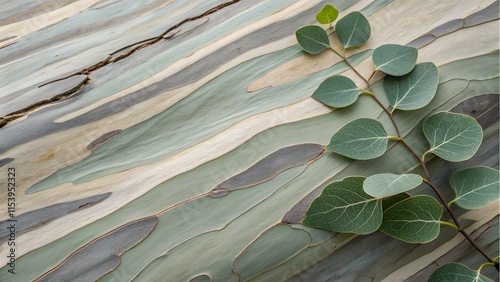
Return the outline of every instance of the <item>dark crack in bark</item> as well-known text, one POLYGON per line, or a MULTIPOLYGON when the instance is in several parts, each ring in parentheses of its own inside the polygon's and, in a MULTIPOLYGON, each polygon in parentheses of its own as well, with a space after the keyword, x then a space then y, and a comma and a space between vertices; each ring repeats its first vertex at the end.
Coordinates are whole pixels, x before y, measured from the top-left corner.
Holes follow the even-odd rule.
POLYGON ((52 98, 38 102, 20 110, 18 110, 0 118, 0 128, 4 127, 10 122, 27 115, 31 112, 45 105, 51 104, 60 101, 80 92, 90 84, 92 80, 90 76, 93 72, 105 66, 119 61, 130 56, 137 51, 150 46, 163 40, 173 37, 178 31, 176 31, 179 27, 188 22, 194 21, 214 13, 224 8, 241 1, 242 0, 231 0, 210 9, 196 16, 187 18, 172 26, 158 36, 140 41, 121 48, 118 50, 113 52, 103 60, 95 64, 67 76, 50 81, 39 86, 40 87, 78 75, 86 75, 87 79, 82 83, 76 86, 70 90, 60 94, 58 94, 52 98), (120 52, 122 53, 115 57, 111 56, 120 52))
MULTIPOLYGON (((80 92, 86 87, 91 84, 92 80, 88 74, 85 79, 81 82, 72 88, 51 98, 40 101, 33 104, 20 110, 10 113, 0 118, 0 128, 6 125, 10 122, 27 115, 31 112, 45 105, 55 103, 59 101, 63 100, 80 92)), ((65 79, 70 77, 66 77, 65 79)), ((59 81, 64 79, 60 79, 59 81)))

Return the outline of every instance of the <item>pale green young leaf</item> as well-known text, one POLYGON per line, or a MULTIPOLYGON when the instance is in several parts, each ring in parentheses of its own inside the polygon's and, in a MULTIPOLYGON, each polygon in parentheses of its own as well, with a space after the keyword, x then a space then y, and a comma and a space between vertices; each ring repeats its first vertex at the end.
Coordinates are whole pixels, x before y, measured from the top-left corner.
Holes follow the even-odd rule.
POLYGON ((377 120, 366 118, 362 118, 353 121, 345 125, 333 135, 327 149, 334 152, 353 159, 364 160, 376 158, 384 154, 387 148, 388 140, 389 138, 382 124, 377 120))
POLYGON ((492 282, 494 281, 469 268, 462 264, 452 262, 454 263, 448 263, 443 265, 434 271, 430 277, 428 281, 431 282, 456 281, 465 282, 492 282))
POLYGON ((386 76, 383 82, 383 86, 386 92, 389 102, 393 109, 406 110, 412 110, 419 109, 427 105, 432 100, 436 93, 439 80, 437 67, 432 63, 425 63, 417 64, 410 73, 403 76, 386 76))
POLYGON ((423 131, 425 136, 429 142, 431 147, 425 154, 432 153, 445 160, 454 162, 467 160, 475 154, 481 144, 483 135, 482 128, 475 119, 469 116, 461 114, 445 112, 440 112, 433 115, 426 120, 423 125, 423 131))
POLYGON ((495 201, 499 198, 500 184, 500 170, 482 166, 480 167, 475 167, 466 169, 458 172, 450 178, 450 184, 457 197, 449 203, 454 203, 462 208, 471 210, 481 208, 495 201))
POLYGON ((368 234, 374 232, 379 228, 382 221, 382 200, 371 197, 363 191, 363 185, 364 177, 348 177, 341 181, 333 182, 325 188, 320 196, 313 201, 307 212, 302 224, 313 227, 321 228, 337 232, 360 234, 368 234))
POLYGON ((302 49, 306 52, 312 54, 317 54, 330 47, 329 39, 327 34, 325 30, 318 26, 305 26, 296 31, 296 37, 299 44, 302 49))
POLYGON ((422 183, 422 176, 415 174, 404 174, 400 175, 388 173, 381 173, 383 174, 378 174, 368 177, 363 184, 363 188, 366 193, 374 197, 378 198, 382 198, 387 197, 401 193, 412 189, 418 186, 422 183))
POLYGON ((380 70, 387 74, 394 76, 401 76, 407 74, 412 71, 415 66, 416 61, 418 56, 418 52, 416 48, 412 47, 399 45, 395 44, 385 44, 387 45, 382 45, 375 49, 372 55, 372 58, 377 70, 380 70))
POLYGON ((364 15, 359 12, 355 11, 350 13, 341 19, 337 22, 335 30, 338 37, 340 41, 344 48, 357 47, 363 45, 369 38, 371 34, 371 30, 370 25, 368 21, 364 15))
POLYGON ((348 106, 354 103, 357 99, 360 93, 360 91, 356 85, 352 80, 347 77, 343 76, 334 76, 327 79, 321 83, 317 90, 316 90, 311 97, 328 106, 339 108, 348 106))
POLYGON ((321 11, 317 13, 316 18, 319 23, 324 24, 330 24, 335 21, 338 16, 338 11, 336 8, 329 4, 327 4, 321 11))
POLYGON ((384 212, 387 209, 397 203, 410 197, 411 197, 411 195, 407 193, 401 193, 382 199, 382 204, 384 212))
POLYGON ((442 206, 432 196, 422 195, 408 198, 393 205, 384 211, 382 224, 380 230, 386 234, 397 239, 411 243, 426 243, 432 241, 439 235, 440 227, 440 218, 443 212, 442 206))

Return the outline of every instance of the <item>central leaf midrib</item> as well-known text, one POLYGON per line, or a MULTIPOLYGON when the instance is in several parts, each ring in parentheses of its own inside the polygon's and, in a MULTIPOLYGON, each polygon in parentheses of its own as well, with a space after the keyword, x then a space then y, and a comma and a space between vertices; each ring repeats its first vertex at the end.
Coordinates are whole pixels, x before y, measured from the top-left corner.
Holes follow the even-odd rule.
MULTIPOLYGON (((466 193, 459 195, 458 194, 456 198, 457 200, 462 198, 467 195, 488 186, 493 185, 500 183, 500 181, 496 181, 498 182, 489 183, 485 185, 483 185, 466 193)), ((463 188, 463 187, 464 186, 460 187, 463 188)))
POLYGON ((408 53, 405 53, 399 56, 392 59, 385 63, 378 66, 379 69, 384 66, 400 58, 408 55, 412 53, 410 52, 406 52, 408 53))
MULTIPOLYGON (((338 206, 323 212, 319 212, 316 214, 324 214, 329 213, 336 210, 341 209, 346 209, 357 205, 370 203, 370 202, 378 200, 379 199, 373 198, 366 200, 342 206, 338 206)), ((363 210, 359 212, 361 213, 364 209, 363 210)))
POLYGON ((346 49, 349 45, 350 46, 351 41, 352 37, 353 36, 356 29, 356 27, 358 23, 360 17, 359 16, 358 14, 356 20, 356 21, 354 25, 348 40, 346 44, 346 49))
POLYGON ((327 48, 331 47, 330 46, 323 43, 323 42, 315 40, 315 39, 308 36, 304 34, 303 35, 303 36, 311 40, 312 41, 313 41, 320 44, 321 45, 326 47, 327 48))
MULTIPOLYGON (((467 131, 470 129, 470 126, 465 129, 457 134, 453 137, 447 140, 446 140, 448 132, 450 128, 448 130, 445 135, 443 142, 441 143, 437 146, 434 143, 432 150, 434 150, 438 149, 442 146, 449 143, 455 139, 461 136, 467 131)), ((457 121, 453 121, 454 124, 457 121)), ((453 124, 449 126, 451 127, 453 124)), ((437 132, 437 130, 434 131, 437 132)), ((463 145, 466 146, 468 145, 463 145)))
POLYGON ((389 191, 393 191, 395 189, 390 189, 390 187, 400 179, 404 177, 404 175, 400 175, 389 184, 388 184, 386 188, 381 190, 381 192, 376 195, 378 196, 389 189, 391 190, 389 191))
POLYGON ((406 97, 425 76, 429 70, 427 67, 426 69, 419 79, 408 89, 402 98, 398 100, 394 106, 394 108, 398 108, 397 107, 406 97))

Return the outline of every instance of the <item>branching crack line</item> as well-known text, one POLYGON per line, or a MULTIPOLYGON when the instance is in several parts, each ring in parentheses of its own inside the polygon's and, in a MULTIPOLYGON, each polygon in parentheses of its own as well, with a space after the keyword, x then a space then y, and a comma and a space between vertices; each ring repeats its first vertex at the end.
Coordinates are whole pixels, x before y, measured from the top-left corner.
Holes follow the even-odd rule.
POLYGON ((6 125, 10 122, 22 117, 35 110, 45 105, 57 102, 65 99, 79 92, 92 83, 92 79, 87 75, 85 79, 74 87, 64 92, 45 100, 40 101, 20 110, 10 113, 5 116, 0 118, 0 128, 6 125))
POLYGON ((17 111, 8 114, 0 118, 0 128, 4 127, 10 122, 27 115, 31 112, 45 105, 51 104, 65 99, 81 91, 91 84, 92 80, 90 76, 93 72, 105 66, 119 61, 130 56, 138 50, 148 47, 165 39, 170 39, 177 33, 176 29, 187 22, 194 21, 207 16, 233 4, 242 1, 240 0, 232 0, 214 7, 201 14, 191 17, 185 19, 172 26, 158 36, 143 40, 123 47, 113 52, 100 62, 64 77, 56 79, 38 86, 39 88, 52 83, 70 78, 71 77, 79 75, 87 75, 86 79, 75 87, 63 93, 57 95, 49 99, 43 100, 17 111), (119 53, 121 53, 115 57, 112 55, 119 53))

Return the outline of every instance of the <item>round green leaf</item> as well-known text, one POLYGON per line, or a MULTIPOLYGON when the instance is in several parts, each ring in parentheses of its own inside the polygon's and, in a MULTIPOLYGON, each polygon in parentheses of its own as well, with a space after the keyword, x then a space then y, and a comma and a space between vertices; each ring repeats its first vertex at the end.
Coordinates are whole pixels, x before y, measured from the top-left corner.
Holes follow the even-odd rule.
POLYGON ((411 72, 403 76, 386 76, 383 82, 383 86, 389 101, 393 109, 406 110, 412 110, 419 109, 427 105, 432 100, 436 93, 439 79, 437 67, 432 63, 422 63, 415 66, 411 72))
POLYGON ((355 47, 363 45, 369 38, 371 34, 371 30, 370 25, 368 21, 364 15, 359 12, 355 11, 350 13, 338 21, 336 25, 336 33, 340 41, 344 48, 355 47))
POLYGON ((317 26, 305 26, 296 31, 296 37, 299 44, 302 49, 306 52, 312 54, 317 54, 328 48, 330 48, 328 35, 321 27, 317 26))
POLYGON ((440 227, 440 218, 443 212, 441 205, 431 196, 421 195, 423 196, 415 196, 401 201, 395 204, 384 211, 382 224, 380 230, 386 234, 397 239, 411 243, 426 243, 432 241, 439 235, 440 227))
POLYGON ((412 189, 418 186, 422 183, 422 176, 415 174, 405 174, 399 175, 387 173, 382 173, 384 174, 379 174, 368 177, 363 184, 363 188, 366 193, 374 197, 378 198, 382 198, 387 197, 401 193, 412 189))
POLYGON ((379 228, 382 221, 382 200, 373 198, 363 191, 363 185, 364 177, 350 177, 337 182, 333 182, 325 188, 320 196, 313 201, 307 212, 302 224, 313 227, 321 228, 337 232, 360 234, 368 234, 374 232, 379 228))
POLYGON ((382 71, 387 74, 394 76, 401 76, 406 74, 410 72, 415 66, 416 61, 418 56, 418 52, 416 48, 394 44, 387 44, 379 47, 375 49, 372 55, 373 60, 375 65, 377 69, 382 71))
POLYGON ((431 282, 453 281, 468 282, 491 282, 494 281, 469 268, 462 264, 458 263, 449 263, 440 267, 433 272, 428 281, 431 282))
POLYGON ((388 136, 382 124, 376 120, 367 118, 361 118, 348 123, 333 135, 327 149, 334 152, 353 159, 364 160, 376 158, 384 154, 387 148, 388 140, 388 136))
POLYGON ((357 99, 360 93, 360 91, 354 82, 350 79, 344 76, 334 76, 327 79, 321 83, 317 90, 313 94, 311 97, 328 106, 339 108, 348 106, 354 103, 357 99))
POLYGON ((338 10, 334 7, 333 6, 328 4, 319 12, 318 13, 316 16, 317 21, 322 24, 329 24, 335 21, 338 16, 338 10))
POLYGON ((423 131, 425 136, 430 143, 431 147, 424 155, 428 153, 432 153, 445 160, 454 162, 466 160, 472 157, 476 152, 481 144, 483 135, 481 127, 473 117, 461 114, 445 112, 440 112, 429 117, 423 124, 423 131))
POLYGON ((469 210, 481 208, 495 201, 499 198, 500 182, 500 171, 489 167, 476 167, 463 170, 453 175, 450 179, 450 184, 456 195, 456 198, 450 202, 469 210))

